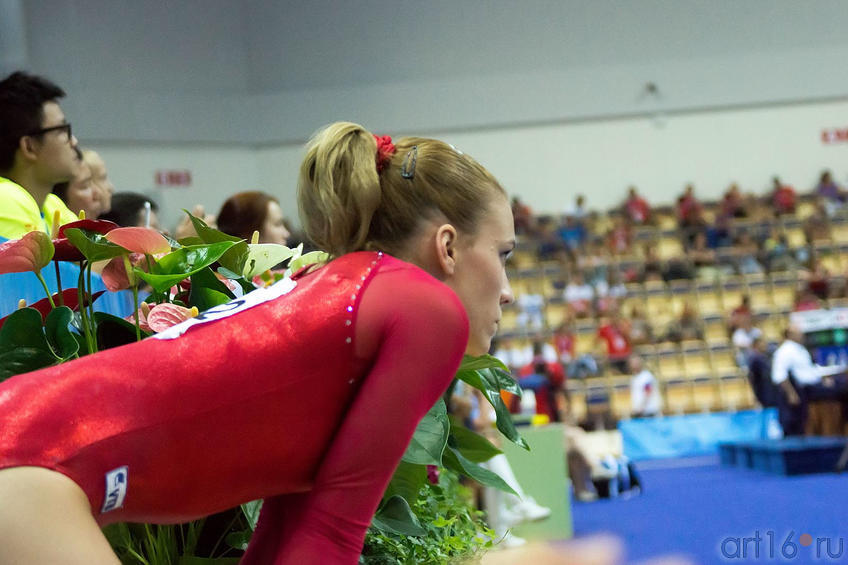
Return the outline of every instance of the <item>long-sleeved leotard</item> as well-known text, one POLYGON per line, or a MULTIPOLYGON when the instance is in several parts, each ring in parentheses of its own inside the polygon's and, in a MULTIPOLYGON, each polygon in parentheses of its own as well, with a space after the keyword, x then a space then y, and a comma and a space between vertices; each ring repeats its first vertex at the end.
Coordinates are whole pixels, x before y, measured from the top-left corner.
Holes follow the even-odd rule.
POLYGON ((197 324, 175 339, 150 339, 10 379, 0 385, 0 469, 16 466, 41 466, 66 474, 85 491, 98 522, 132 521, 165 523, 192 519, 259 498, 268 499, 244 563, 356 563, 370 519, 418 421, 445 390, 461 359, 468 337, 468 321, 461 303, 449 288, 416 267, 383 254, 360 252, 343 256, 299 279, 291 292, 220 319, 197 324))

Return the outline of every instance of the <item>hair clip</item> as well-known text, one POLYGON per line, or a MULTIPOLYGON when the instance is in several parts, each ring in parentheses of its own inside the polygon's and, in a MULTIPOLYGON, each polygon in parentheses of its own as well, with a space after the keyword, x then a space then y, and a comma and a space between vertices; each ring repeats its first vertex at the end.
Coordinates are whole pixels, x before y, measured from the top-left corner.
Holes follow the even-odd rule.
POLYGON ((416 144, 407 153, 402 163, 401 170, 401 174, 402 178, 410 180, 414 179, 415 168, 417 160, 417 154, 418 148, 416 144))

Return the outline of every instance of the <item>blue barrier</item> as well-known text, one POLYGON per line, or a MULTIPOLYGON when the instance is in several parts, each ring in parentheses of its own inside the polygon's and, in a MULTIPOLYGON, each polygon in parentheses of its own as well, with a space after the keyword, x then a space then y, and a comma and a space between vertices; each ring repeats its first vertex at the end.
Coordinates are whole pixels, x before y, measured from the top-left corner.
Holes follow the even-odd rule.
POLYGON ((768 431, 777 425, 777 410, 772 408, 762 410, 669 416, 657 418, 634 419, 620 422, 618 427, 622 434, 624 454, 631 459, 636 460, 711 455, 718 453, 719 443, 733 441, 742 441, 763 439, 768 437, 768 431))

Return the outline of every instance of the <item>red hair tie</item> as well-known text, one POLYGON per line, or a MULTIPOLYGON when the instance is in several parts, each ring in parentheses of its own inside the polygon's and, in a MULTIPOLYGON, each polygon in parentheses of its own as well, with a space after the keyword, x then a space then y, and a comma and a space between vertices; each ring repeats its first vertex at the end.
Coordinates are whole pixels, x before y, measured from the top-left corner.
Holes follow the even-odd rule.
POLYGON ((374 135, 377 144, 376 163, 377 172, 380 173, 385 169, 396 149, 392 141, 391 137, 387 135, 383 136, 374 135))

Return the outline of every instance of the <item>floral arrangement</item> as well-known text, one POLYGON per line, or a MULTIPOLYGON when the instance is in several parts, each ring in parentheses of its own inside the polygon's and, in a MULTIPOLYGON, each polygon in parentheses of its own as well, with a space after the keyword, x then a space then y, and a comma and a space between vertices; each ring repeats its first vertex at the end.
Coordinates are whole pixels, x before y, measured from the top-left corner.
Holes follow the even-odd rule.
MULTIPOLYGON (((144 338, 263 285, 271 284, 307 265, 327 261, 326 253, 316 252, 302 254, 302 246, 294 249, 279 245, 250 242, 224 234, 189 214, 198 236, 176 241, 148 228, 120 227, 108 221, 82 219, 60 227, 54 239, 40 231, 0 244, 0 273, 33 272, 47 293, 46 299, 22 307, 0 321, 0 380, 144 338), (92 293, 92 264, 106 262, 100 275, 109 291, 131 290, 135 310, 128 320, 92 309, 100 293, 92 293), (76 288, 62 289, 58 261, 72 261, 80 264, 76 288), (52 262, 55 266, 60 289, 52 295, 41 273, 52 262), (287 268, 283 274, 269 269, 287 260, 287 268), (146 286, 150 294, 139 304, 139 291, 146 286)), ((360 562, 370 564, 408 562, 421 563, 470 558, 481 553, 496 541, 461 489, 460 476, 510 492, 510 487, 498 476, 478 464, 501 452, 492 443, 452 419, 442 398, 419 424, 373 520, 360 562)), ((179 526, 117 525, 107 528, 106 535, 124 563, 151 565, 192 562, 204 525, 203 520, 179 526)), ((480 390, 496 411, 498 428, 505 437, 526 448, 501 398, 501 389, 520 395, 520 389, 500 362, 489 356, 464 359, 455 379, 480 390)), ((211 557, 225 555, 228 549, 245 549, 257 520, 260 503, 256 501, 234 510, 214 546, 211 557)))

